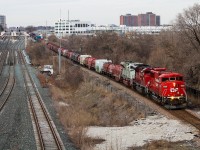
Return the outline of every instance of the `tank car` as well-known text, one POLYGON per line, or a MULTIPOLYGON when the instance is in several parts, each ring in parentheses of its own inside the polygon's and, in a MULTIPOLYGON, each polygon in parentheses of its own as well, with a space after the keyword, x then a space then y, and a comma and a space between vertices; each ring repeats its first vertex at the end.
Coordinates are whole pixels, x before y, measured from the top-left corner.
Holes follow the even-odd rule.
POLYGON ((115 65, 113 69, 112 75, 117 82, 121 82, 122 80, 122 69, 123 69, 122 65, 115 65))
POLYGON ((102 73, 109 76, 109 77, 113 77, 112 74, 113 74, 113 70, 115 66, 116 65, 110 62, 107 62, 103 64, 102 73))
POLYGON ((72 52, 71 59, 72 61, 73 59, 73 61, 78 63, 78 58, 80 54, 75 52, 72 52))
POLYGON ((84 65, 84 62, 87 57, 88 57, 88 58, 92 56, 90 55, 80 55, 79 60, 80 58, 80 64, 83 65, 84 65))
POLYGON ((103 59, 96 59, 95 62, 95 71, 99 73, 102 73, 103 69, 103 64, 106 63, 111 62, 109 63, 113 62, 111 60, 103 59))
POLYGON ((84 60, 86 60, 86 67, 88 67, 90 69, 94 69, 95 67, 95 62, 96 58, 92 57, 88 57, 84 60))

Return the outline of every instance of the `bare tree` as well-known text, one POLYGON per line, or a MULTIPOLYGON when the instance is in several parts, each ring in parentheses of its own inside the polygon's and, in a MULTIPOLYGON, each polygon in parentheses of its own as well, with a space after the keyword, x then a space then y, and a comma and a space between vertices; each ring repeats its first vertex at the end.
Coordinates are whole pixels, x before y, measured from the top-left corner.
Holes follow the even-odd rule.
POLYGON ((54 35, 52 35, 48 37, 48 41, 50 42, 54 42, 54 43, 58 42, 58 40, 56 36, 54 35))
POLYGON ((36 30, 36 27, 30 26, 28 26, 24 29, 29 33, 30 33, 36 30))
POLYGON ((189 8, 184 10, 183 13, 178 15, 176 22, 177 27, 180 32, 182 36, 182 37, 186 37, 186 40, 188 40, 193 48, 200 52, 200 4, 194 4, 194 6, 190 7, 189 8))

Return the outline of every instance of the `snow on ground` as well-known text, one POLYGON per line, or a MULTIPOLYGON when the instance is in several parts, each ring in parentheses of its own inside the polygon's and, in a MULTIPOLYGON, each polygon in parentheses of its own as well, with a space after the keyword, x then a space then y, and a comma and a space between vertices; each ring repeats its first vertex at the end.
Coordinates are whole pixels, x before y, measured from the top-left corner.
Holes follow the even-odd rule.
POLYGON ((68 106, 70 105, 64 102, 59 102, 59 105, 62 106, 68 106))
POLYGON ((129 147, 137 146, 141 146, 145 144, 150 141, 157 140, 161 140, 159 139, 170 141, 175 141, 192 140, 194 136, 197 132, 196 128, 193 127, 189 125, 184 124, 179 121, 175 120, 172 120, 160 115, 156 115, 154 116, 150 116, 145 119, 138 120, 133 122, 130 126, 122 127, 89 127, 87 132, 87 136, 94 138, 99 138, 107 140, 101 144, 97 144, 94 149, 97 150, 107 150, 111 149, 118 150, 125 150, 129 147))

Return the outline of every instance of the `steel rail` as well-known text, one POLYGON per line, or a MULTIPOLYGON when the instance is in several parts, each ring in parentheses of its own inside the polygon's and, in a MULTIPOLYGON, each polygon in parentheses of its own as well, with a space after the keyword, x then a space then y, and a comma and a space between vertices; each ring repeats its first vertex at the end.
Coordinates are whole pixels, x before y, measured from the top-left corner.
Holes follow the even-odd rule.
POLYGON ((195 127, 199 130, 200 130, 200 119, 192 114, 188 112, 185 110, 171 110, 170 113, 177 118, 181 120, 190 124, 195 127))
POLYGON ((41 149, 46 149, 46 146, 49 146, 47 145, 45 145, 44 135, 40 126, 40 121, 41 121, 38 116, 32 99, 30 93, 31 92, 29 88, 28 90, 28 86, 32 86, 30 87, 33 88, 36 96, 41 108, 47 122, 50 129, 56 145, 56 149, 62 150, 65 149, 62 142, 58 136, 58 134, 55 128, 52 124, 52 121, 42 101, 42 99, 35 85, 31 76, 25 63, 24 57, 23 56, 21 52, 19 52, 20 58, 21 58, 21 62, 24 66, 23 70, 23 74, 25 81, 26 87, 26 91, 27 91, 30 104, 32 113, 33 115, 34 121, 37 129, 37 133, 39 137, 39 141, 40 143, 41 149), (26 82, 28 82, 27 79, 31 82, 31 85, 26 82))
MULTIPOLYGON (((9 62, 9 66, 8 77, 5 82, 2 89, 1 89, 0 93, 0 97, 2 100, 0 102, 0 111, 2 110, 8 100, 9 97, 13 89, 15 83, 14 72, 14 67, 12 66, 10 66, 10 60, 9 62)), ((11 55, 10 57, 12 57, 11 55)))

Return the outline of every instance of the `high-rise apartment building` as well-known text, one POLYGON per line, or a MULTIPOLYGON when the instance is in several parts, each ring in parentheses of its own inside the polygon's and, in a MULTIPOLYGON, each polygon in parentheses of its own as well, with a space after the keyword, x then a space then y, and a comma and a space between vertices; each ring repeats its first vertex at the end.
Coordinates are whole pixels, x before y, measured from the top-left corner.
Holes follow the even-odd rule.
POLYGON ((138 26, 138 16, 129 14, 125 14, 127 15, 121 15, 120 18, 120 25, 133 26, 138 26))
POLYGON ((140 14, 136 15, 138 16, 129 14, 123 15, 121 15, 120 18, 120 25, 133 26, 160 26, 160 16, 155 16, 157 15, 152 13, 152 12, 148 12, 145 14, 140 14))
POLYGON ((138 26, 148 26, 148 18, 146 14, 139 14, 138 17, 138 26))
POLYGON ((156 25, 158 26, 162 25, 160 23, 160 16, 156 16, 156 25))
POLYGON ((2 15, 0 15, 0 24, 5 30, 6 28, 6 16, 2 15))

